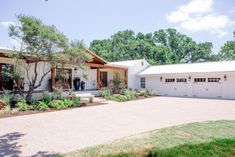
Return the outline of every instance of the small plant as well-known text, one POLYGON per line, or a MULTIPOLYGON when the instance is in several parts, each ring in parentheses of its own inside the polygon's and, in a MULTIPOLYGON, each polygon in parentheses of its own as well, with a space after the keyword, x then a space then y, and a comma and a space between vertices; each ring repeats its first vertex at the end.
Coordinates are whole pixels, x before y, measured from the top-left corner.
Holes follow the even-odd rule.
POLYGON ((111 94, 110 90, 107 89, 102 92, 102 97, 106 99, 110 99, 108 98, 112 95, 111 94))
POLYGON ((52 99, 52 98, 49 92, 45 91, 47 92, 43 92, 42 101, 46 103, 47 105, 52 99))
POLYGON ((11 100, 10 91, 8 90, 3 89, 5 90, 3 90, 2 101, 8 106, 10 106, 11 102, 11 100))
POLYGON ((124 95, 126 96, 128 100, 131 100, 135 98, 135 93, 129 90, 125 90, 123 94, 124 95))
POLYGON ((37 105, 37 109, 40 111, 45 111, 49 109, 48 105, 43 101, 39 101, 37 105))
POLYGON ((89 103, 93 103, 93 97, 89 97, 89 103))
POLYGON ((0 115, 7 114, 7 113, 11 113, 11 109, 10 106, 5 106, 4 108, 0 110, 0 115))
POLYGON ((53 97, 54 99, 58 99, 61 100, 65 98, 62 96, 63 92, 63 89, 61 88, 54 88, 53 97))
POLYGON ((29 109, 30 108, 28 104, 27 105, 26 100, 22 99, 19 99, 17 103, 17 105, 20 111, 25 111, 29 109))
POLYGON ((75 97, 73 100, 73 107, 76 107, 80 105, 81 99, 80 97, 75 97))
POLYGON ((63 101, 61 100, 55 100, 51 101, 48 105, 52 108, 59 109, 63 109, 67 107, 65 106, 63 101))
POLYGON ((72 107, 74 105, 74 101, 69 99, 64 99, 64 102, 63 100, 65 107, 66 105, 66 109, 68 107, 72 107))
POLYGON ((18 108, 14 108, 11 110, 11 114, 15 114, 20 110, 18 108))

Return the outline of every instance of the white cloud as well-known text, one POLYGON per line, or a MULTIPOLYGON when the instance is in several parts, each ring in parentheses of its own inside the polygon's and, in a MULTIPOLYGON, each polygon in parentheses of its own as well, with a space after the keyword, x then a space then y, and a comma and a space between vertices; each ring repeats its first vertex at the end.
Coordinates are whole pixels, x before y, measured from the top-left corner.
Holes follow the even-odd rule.
POLYGON ((9 29, 7 28, 11 25, 17 25, 13 22, 0 22, 0 26, 4 28, 9 29))
POLYGON ((223 30, 223 29, 229 26, 235 25, 233 24, 235 23, 231 21, 228 16, 215 14, 213 10, 213 0, 191 0, 190 2, 184 5, 180 6, 177 10, 173 11, 169 14, 166 15, 167 20, 171 23, 178 23, 180 28, 184 29, 188 31, 196 32, 201 31, 208 31, 212 34, 216 34, 220 37, 222 37, 228 33, 223 30))
POLYGON ((15 49, 19 50, 21 46, 20 42, 14 39, 10 39, 10 40, 6 42, 2 45, 0 45, 0 48, 5 49, 15 49))

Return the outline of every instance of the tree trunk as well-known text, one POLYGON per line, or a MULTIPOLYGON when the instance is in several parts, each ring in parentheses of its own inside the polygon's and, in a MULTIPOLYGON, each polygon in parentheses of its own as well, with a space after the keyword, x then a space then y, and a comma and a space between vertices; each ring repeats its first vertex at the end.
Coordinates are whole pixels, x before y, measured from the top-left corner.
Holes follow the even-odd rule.
POLYGON ((30 86, 25 99, 27 100, 25 101, 30 103, 32 98, 33 90, 34 88, 30 86))

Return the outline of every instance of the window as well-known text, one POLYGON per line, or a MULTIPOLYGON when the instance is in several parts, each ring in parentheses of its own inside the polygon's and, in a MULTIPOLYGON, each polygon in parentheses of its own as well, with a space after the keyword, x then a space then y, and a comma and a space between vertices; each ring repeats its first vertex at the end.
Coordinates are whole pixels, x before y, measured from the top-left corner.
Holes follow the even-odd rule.
POLYGON ((187 82, 187 79, 185 78, 177 78, 176 82, 180 83, 183 82, 187 82))
POLYGON ((194 78, 194 82, 206 82, 206 78, 194 78))
POLYGON ((165 81, 166 83, 170 83, 175 82, 175 79, 173 78, 166 78, 165 81))
POLYGON ((145 88, 145 79, 146 78, 142 77, 140 79, 140 84, 141 88, 145 88))
POLYGON ((219 82, 221 79, 222 78, 208 78, 208 82, 219 82))

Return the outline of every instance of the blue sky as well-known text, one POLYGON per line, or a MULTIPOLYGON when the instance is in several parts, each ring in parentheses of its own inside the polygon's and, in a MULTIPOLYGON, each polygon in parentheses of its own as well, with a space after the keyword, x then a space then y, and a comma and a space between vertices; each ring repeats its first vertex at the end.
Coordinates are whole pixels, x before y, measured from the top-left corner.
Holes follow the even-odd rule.
POLYGON ((166 0, 162 1, 158 0, 58 0, 48 0, 47 2, 43 0, 1 0, 0 27, 0 47, 13 47, 13 45, 17 47, 17 42, 8 37, 7 27, 10 23, 17 24, 16 14, 22 13, 26 15, 31 15, 39 18, 45 23, 51 25, 53 24, 71 40, 77 39, 82 41, 83 39, 88 47, 90 42, 95 39, 104 39, 121 30, 131 29, 137 32, 141 32, 145 33, 149 32, 153 32, 159 29, 163 29, 171 27, 175 28, 182 33, 187 35, 199 42, 209 41, 213 43, 214 47, 214 52, 218 52, 221 45, 228 40, 233 40, 233 35, 232 33, 235 29, 235 0, 166 0))

